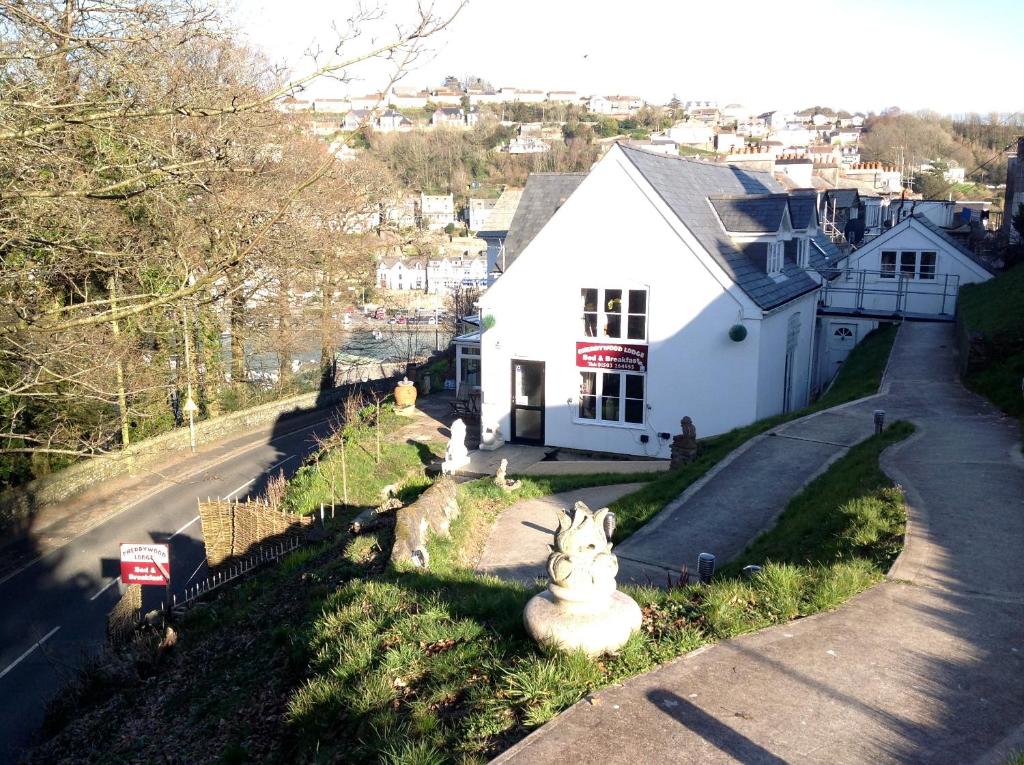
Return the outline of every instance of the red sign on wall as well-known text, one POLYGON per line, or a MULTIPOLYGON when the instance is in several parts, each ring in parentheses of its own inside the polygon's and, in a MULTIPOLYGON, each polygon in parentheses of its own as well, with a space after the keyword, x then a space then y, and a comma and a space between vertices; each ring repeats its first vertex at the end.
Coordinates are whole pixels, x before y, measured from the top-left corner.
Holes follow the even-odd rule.
POLYGON ((598 343, 576 342, 576 359, 577 367, 643 373, 647 372, 648 346, 644 345, 608 343, 598 343))
POLYGON ((170 578, 169 544, 143 544, 121 543, 120 548, 121 582, 126 585, 134 584, 147 585, 168 585, 170 578))

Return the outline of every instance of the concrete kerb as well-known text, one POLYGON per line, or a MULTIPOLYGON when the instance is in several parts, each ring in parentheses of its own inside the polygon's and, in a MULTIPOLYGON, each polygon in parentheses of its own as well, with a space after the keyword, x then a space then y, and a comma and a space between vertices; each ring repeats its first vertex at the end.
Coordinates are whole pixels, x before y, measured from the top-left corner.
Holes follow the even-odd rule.
POLYGON ((903 544, 901 550, 885 576, 890 579, 913 582, 926 560, 919 550, 917 527, 928 528, 928 515, 924 502, 916 489, 894 463, 895 458, 905 450, 910 448, 918 441, 924 438, 926 431, 919 423, 912 421, 917 431, 909 438, 892 445, 883 452, 880 459, 880 466, 883 472, 891 478, 903 492, 906 511, 906 520, 903 544))

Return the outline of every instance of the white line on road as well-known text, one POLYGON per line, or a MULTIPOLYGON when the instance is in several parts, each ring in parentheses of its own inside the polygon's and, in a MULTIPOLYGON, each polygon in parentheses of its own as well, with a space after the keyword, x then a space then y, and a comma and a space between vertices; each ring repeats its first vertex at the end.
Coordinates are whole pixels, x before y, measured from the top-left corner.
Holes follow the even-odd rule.
POLYGON ((180 534, 184 531, 190 526, 200 519, 200 516, 197 515, 192 519, 172 534, 168 539, 172 539, 180 534))
POLYGON ((98 598, 109 589, 109 588, 118 583, 120 577, 116 577, 101 589, 88 599, 91 601, 95 601, 98 598))
POLYGON ((61 627, 57 626, 35 643, 12 663, 2 671, 0 671, 0 680, 11 671, 34 651, 38 648, 58 631, 61 627))
MULTIPOLYGON (((231 499, 231 497, 255 481, 256 481, 259 476, 249 480, 244 483, 224 497, 226 499, 231 499)), ((266 474, 270 474, 273 470, 287 462, 297 457, 297 455, 290 455, 284 459, 264 471, 266 474)))

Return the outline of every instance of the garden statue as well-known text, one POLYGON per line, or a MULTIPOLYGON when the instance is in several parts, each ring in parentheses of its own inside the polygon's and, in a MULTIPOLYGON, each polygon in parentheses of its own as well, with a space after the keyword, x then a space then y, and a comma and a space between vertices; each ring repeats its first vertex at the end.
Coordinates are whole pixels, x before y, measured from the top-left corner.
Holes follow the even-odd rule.
POLYGON ((531 599, 524 610, 524 621, 527 631, 538 642, 554 644, 566 650, 582 650, 592 656, 617 651, 641 625, 642 615, 639 606, 628 596, 617 590, 615 578, 618 570, 617 557, 611 553, 612 545, 605 532, 605 519, 610 511, 606 508, 593 512, 583 502, 577 502, 571 512, 561 511, 547 568, 550 581, 548 589, 531 599))
POLYGON ((671 446, 671 469, 677 469, 688 463, 692 462, 696 457, 698 449, 696 430, 692 420, 689 416, 684 416, 681 422, 681 433, 673 438, 671 446))
POLYGON ((500 463, 495 475, 494 484, 506 491, 510 492, 520 488, 522 482, 519 480, 508 480, 506 476, 508 460, 503 458, 500 463))
POLYGON ((445 457, 442 467, 442 474, 449 475, 469 463, 468 451, 465 444, 466 436, 466 426, 462 419, 456 419, 450 427, 451 437, 446 450, 445 457))

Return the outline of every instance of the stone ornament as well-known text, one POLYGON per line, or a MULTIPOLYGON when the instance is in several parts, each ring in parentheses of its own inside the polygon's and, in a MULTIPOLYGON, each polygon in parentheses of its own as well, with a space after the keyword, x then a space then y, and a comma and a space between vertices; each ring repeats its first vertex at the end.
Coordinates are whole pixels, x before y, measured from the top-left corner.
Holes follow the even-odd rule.
POLYGON ((690 416, 684 416, 681 422, 681 433, 673 438, 671 446, 671 458, 670 469, 677 469, 693 461, 697 455, 698 449, 696 429, 690 416))
POLYGON ((507 459, 503 458, 500 463, 495 476, 494 481, 495 485, 507 492, 516 491, 521 485, 521 480, 508 480, 506 477, 508 463, 507 459))
POLYGON ((607 507, 593 512, 582 502, 577 502, 571 512, 561 511, 547 568, 550 579, 548 589, 532 598, 524 609, 524 624, 530 635, 540 643, 551 644, 565 650, 581 650, 591 656, 617 651, 641 625, 642 615, 640 608, 630 597, 618 591, 615 578, 618 570, 617 557, 611 553, 612 546, 605 531, 605 520, 609 514, 607 507))
POLYGON ((451 426, 451 437, 446 449, 445 458, 442 464, 442 474, 449 475, 468 464, 470 460, 465 443, 466 437, 466 426, 462 419, 456 419, 451 426))

